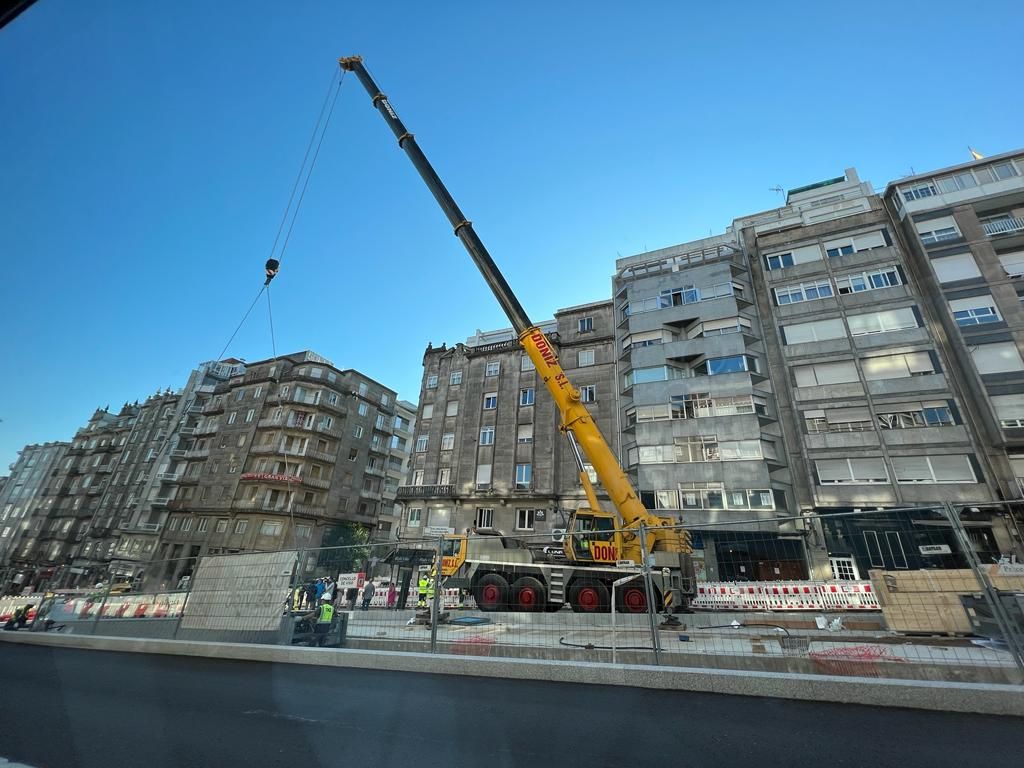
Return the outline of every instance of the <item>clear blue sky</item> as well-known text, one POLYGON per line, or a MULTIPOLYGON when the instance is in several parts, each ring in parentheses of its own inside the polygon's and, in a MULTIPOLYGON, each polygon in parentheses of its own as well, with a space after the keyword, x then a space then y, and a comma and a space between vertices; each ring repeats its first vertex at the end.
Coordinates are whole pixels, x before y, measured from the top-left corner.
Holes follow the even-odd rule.
MULTIPOLYGON (((534 319, 548 318, 556 308, 607 297, 615 258, 723 231, 734 216, 774 207, 782 199, 768 188, 797 186, 841 174, 850 165, 875 184, 968 159, 967 144, 989 154, 1023 146, 1024 102, 1015 91, 1024 8, 1019 2, 698 3, 294 2, 158 2, 41 0, 0 33, 0 242, 3 251, 0 404, 0 469, 24 443, 69 438, 96 407, 144 397, 157 388, 182 385, 195 362, 216 356, 253 296, 337 55, 360 52, 476 227, 534 319)), ((343 367, 356 367, 415 400, 424 346, 508 325, 425 189, 354 78, 348 78, 273 293, 278 351, 314 349, 343 367)), ((263 304, 228 352, 253 361, 272 354, 263 304)))

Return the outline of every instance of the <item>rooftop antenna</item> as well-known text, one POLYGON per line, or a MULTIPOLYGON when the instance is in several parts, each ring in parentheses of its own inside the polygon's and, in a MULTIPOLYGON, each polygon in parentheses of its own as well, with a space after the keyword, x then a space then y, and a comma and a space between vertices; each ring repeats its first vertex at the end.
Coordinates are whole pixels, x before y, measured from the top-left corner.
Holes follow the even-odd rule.
POLYGON ((768 191, 775 192, 780 194, 784 194, 784 190, 782 186, 781 185, 777 185, 768 189, 770 190, 768 191))

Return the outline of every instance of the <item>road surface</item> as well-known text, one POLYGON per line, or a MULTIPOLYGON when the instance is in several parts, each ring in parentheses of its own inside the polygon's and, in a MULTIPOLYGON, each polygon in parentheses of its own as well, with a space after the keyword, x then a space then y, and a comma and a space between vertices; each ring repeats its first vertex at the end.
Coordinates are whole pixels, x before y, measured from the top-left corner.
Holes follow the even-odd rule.
POLYGON ((0 760, 48 768, 135 767, 158 768, 283 766, 301 768, 334 766, 426 768, 544 766, 600 768, 678 765, 729 767, 898 765, 905 768, 998 764, 1019 751, 1021 723, 1018 719, 585 685, 504 680, 35 647, 4 644, 0 656, 0 760))

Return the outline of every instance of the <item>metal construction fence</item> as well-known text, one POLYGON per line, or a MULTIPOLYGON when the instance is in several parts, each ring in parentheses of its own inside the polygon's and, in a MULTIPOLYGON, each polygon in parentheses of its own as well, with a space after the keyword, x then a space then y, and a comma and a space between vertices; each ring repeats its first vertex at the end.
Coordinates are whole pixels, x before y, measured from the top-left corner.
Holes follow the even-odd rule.
MULTIPOLYGON (((951 681, 1024 684, 1024 553, 1019 509, 992 504, 846 512, 719 523, 690 531, 693 552, 684 558, 657 545, 647 552, 649 529, 580 531, 559 535, 486 533, 329 548, 202 557, 174 587, 124 592, 111 585, 45 596, 0 600, 0 619, 33 602, 27 629, 122 636, 221 640, 485 656, 951 681), (641 558, 583 562, 618 542, 639 540, 641 558)), ((176 572, 173 564, 157 563, 152 572, 176 572)))

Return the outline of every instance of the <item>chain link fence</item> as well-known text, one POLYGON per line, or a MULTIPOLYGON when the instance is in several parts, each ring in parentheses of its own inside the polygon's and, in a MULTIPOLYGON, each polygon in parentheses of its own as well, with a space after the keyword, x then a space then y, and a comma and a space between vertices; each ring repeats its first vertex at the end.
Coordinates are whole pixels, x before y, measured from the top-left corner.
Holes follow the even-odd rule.
POLYGON ((724 522, 689 530, 692 553, 675 552, 683 528, 574 531, 557 535, 479 531, 472 535, 267 553, 208 556, 192 562, 151 563, 145 571, 155 576, 130 585, 102 584, 92 589, 0 602, 0 620, 28 602, 36 604, 26 629, 122 636, 222 640, 483 656, 931 680, 1020 684, 1024 681, 1024 556, 1021 534, 1024 504, 986 504, 861 511, 724 522), (183 573, 172 586, 158 575, 183 573))

